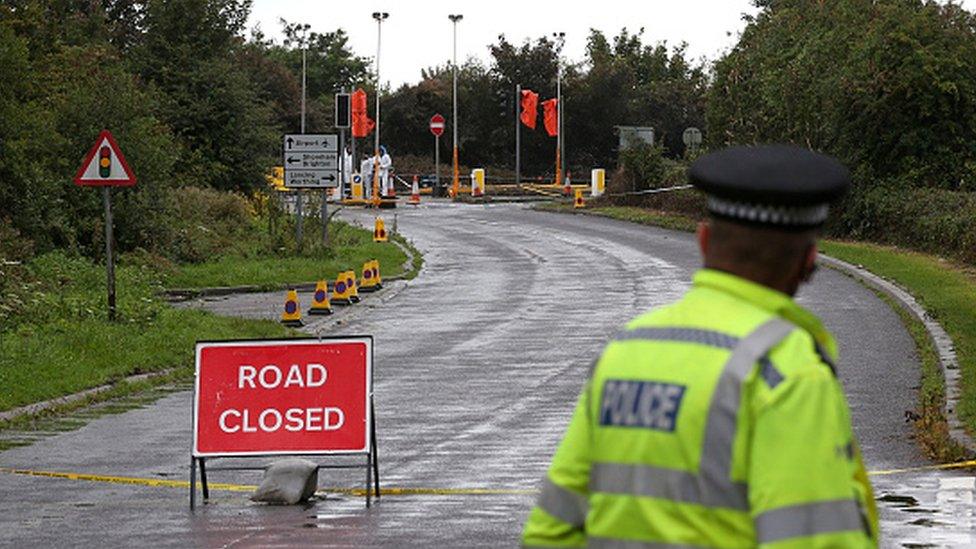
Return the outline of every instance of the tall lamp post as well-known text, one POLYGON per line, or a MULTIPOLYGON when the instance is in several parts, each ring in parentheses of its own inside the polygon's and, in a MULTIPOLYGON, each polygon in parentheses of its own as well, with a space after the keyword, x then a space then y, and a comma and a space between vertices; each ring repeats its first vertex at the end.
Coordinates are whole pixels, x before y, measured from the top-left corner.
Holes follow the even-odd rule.
POLYGON ((459 168, 458 145, 458 113, 457 84, 458 80, 457 65, 457 23, 463 19, 463 15, 459 14, 450 14, 449 19, 453 25, 453 60, 452 64, 453 72, 453 109, 452 122, 453 144, 453 173, 452 196, 456 198, 459 192, 459 168))
POLYGON ((380 90, 381 92, 380 69, 381 33, 381 26, 383 21, 389 17, 389 14, 385 12, 375 12, 371 15, 377 22, 378 26, 377 41, 376 68, 376 85, 375 118, 375 134, 374 155, 373 178, 372 192, 373 196, 373 204, 377 206, 380 204, 379 189, 380 138, 380 90))
POLYGON ((565 32, 557 32, 552 34, 556 41, 557 63, 557 154, 556 179, 556 186, 562 185, 562 175, 564 171, 565 162, 563 117, 564 105, 561 93, 562 65, 561 54, 565 40, 565 32))

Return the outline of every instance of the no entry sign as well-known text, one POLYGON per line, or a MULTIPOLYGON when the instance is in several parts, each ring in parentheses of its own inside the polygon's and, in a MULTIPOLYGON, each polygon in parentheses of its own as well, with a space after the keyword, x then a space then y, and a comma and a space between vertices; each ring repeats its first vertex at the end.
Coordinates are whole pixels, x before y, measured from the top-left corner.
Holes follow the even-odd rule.
POLYGON ((429 123, 429 127, 431 132, 435 137, 439 137, 443 134, 445 127, 445 119, 441 114, 436 114, 431 117, 429 123))
POLYGON ((283 454, 333 454, 370 453, 371 447, 372 337, 366 336, 334 339, 202 342, 196 346, 196 368, 193 457, 248 456, 283 454))

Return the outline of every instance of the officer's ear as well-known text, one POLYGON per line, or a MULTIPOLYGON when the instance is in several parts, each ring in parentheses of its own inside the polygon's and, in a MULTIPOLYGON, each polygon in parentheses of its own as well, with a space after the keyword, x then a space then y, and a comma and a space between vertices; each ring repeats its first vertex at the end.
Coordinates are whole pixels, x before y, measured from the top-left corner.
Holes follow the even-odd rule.
POLYGON ((706 221, 702 221, 698 223, 697 232, 697 238, 700 250, 703 257, 707 256, 711 233, 711 229, 710 224, 706 221))
POLYGON ((817 269, 817 265, 816 261, 818 256, 818 248, 816 242, 810 244, 805 256, 803 269, 802 282, 809 282, 812 280, 813 276, 817 269))

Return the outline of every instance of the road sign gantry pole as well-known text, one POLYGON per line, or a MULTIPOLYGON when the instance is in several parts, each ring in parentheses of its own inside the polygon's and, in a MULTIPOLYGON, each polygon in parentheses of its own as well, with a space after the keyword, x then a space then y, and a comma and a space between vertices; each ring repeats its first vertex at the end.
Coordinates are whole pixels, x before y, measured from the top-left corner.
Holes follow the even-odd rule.
POLYGON ((557 151, 556 174, 556 186, 562 185, 562 175, 564 171, 565 158, 564 147, 563 115, 564 105, 561 91, 562 67, 561 53, 565 40, 565 32, 552 33, 557 42, 557 55, 556 59, 557 63, 557 151))
POLYGON ((457 23, 463 19, 463 14, 450 14, 449 18, 453 25, 453 60, 452 64, 453 74, 453 88, 452 99, 453 107, 452 122, 453 144, 453 172, 452 195, 456 198, 459 192, 459 169, 458 146, 458 96, 457 53, 457 23))
POLYGON ((521 92, 521 84, 516 84, 515 105, 515 182, 518 187, 520 184, 520 132, 521 92))

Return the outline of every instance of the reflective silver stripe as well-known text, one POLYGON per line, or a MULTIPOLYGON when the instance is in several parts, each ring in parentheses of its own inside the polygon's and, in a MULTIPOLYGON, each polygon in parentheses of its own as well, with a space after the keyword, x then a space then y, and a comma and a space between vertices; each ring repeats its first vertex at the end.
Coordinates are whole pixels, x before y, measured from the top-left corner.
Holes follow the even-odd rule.
POLYGON ((715 331, 691 328, 655 327, 645 327, 631 330, 620 333, 615 339, 619 341, 638 340, 667 341, 695 343, 719 348, 730 349, 735 348, 739 340, 733 336, 715 331))
POLYGON ((742 483, 733 483, 720 489, 710 488, 702 484, 698 475, 690 472, 651 466, 613 463, 593 463, 591 468, 590 487, 591 492, 623 494, 664 499, 671 501, 737 509, 747 512, 747 486, 742 483))
POLYGON ((592 536, 588 538, 587 547, 597 549, 700 549, 704 546, 698 546, 660 542, 644 541, 592 536))
POLYGON ((768 357, 764 356, 759 360, 761 368, 760 371, 760 375, 771 389, 775 389, 784 379, 782 375, 771 362, 768 357))
MULTIPOLYGON (((736 434, 737 420, 741 396, 741 384, 756 362, 767 353, 794 329, 793 325, 779 318, 774 318, 761 325, 746 337, 736 346, 724 367, 713 395, 707 417, 699 470, 700 479, 703 484, 703 495, 707 497, 725 492, 735 493, 730 478, 733 445, 736 434)), ((734 508, 748 508, 747 498, 743 497, 734 508)))
POLYGON ((768 543, 792 538, 847 531, 863 531, 863 523, 857 502, 853 499, 818 502, 775 509, 758 515, 754 520, 759 543, 768 543))
POLYGON ((555 484, 547 476, 543 481, 537 505, 548 514, 560 520, 573 526, 582 527, 585 522, 588 506, 587 498, 583 495, 555 484))

